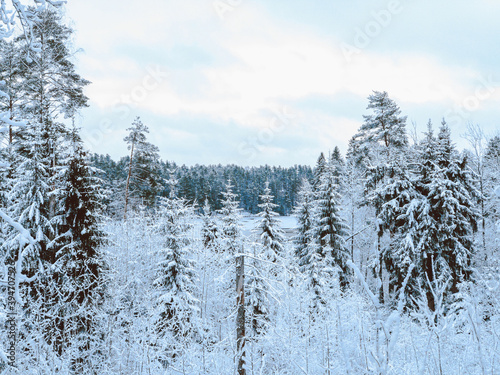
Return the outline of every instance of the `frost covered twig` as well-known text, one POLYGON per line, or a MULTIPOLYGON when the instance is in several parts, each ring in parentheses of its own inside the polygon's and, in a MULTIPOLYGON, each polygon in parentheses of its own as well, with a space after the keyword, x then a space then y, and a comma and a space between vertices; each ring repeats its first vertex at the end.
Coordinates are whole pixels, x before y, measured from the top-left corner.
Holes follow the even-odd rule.
POLYGON ((405 300, 405 289, 414 267, 414 264, 410 265, 406 276, 399 292, 397 309, 391 312, 385 321, 382 317, 382 307, 378 299, 370 289, 359 269, 350 259, 347 264, 354 272, 362 284, 364 289, 371 300, 375 308, 376 315, 377 337, 376 342, 377 346, 375 351, 371 353, 374 361, 376 364, 376 371, 380 374, 386 374, 388 370, 390 358, 394 352, 396 343, 398 339, 399 335, 400 320, 403 312, 405 300), (384 332, 386 348, 385 358, 379 354, 379 341, 378 337, 380 329, 384 332))

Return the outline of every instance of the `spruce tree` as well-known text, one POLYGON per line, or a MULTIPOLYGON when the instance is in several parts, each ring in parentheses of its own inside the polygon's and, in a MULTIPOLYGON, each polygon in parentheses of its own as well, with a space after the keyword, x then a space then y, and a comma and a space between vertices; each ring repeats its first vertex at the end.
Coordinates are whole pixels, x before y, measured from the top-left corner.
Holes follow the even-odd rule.
POLYGON ((253 334, 255 338, 265 332, 267 323, 269 319, 268 315, 270 303, 268 296, 269 282, 269 277, 271 277, 271 267, 265 262, 260 261, 262 260, 267 261, 266 257, 258 243, 254 243, 252 257, 247 266, 247 284, 246 293, 247 303, 250 313, 249 319, 253 334))
POLYGON ((245 374, 245 355, 246 333, 246 316, 245 293, 245 257, 243 253, 244 250, 241 235, 241 220, 239 202, 236 198, 237 196, 233 191, 233 186, 228 179, 226 186, 226 191, 222 193, 224 198, 222 202, 222 207, 219 211, 222 222, 222 241, 223 251, 225 251, 229 259, 235 258, 235 276, 234 280, 236 285, 236 342, 237 368, 238 374, 245 374))
POLYGON ((298 260, 299 266, 303 266, 306 262, 307 248, 313 241, 313 233, 312 231, 315 226, 316 204, 315 198, 312 187, 307 179, 303 179, 301 188, 298 195, 298 203, 294 211, 294 213, 298 220, 297 234, 294 239, 295 245, 295 253, 298 260))
POLYGON ((241 241, 241 210, 237 196, 233 191, 234 187, 229 180, 226 185, 226 191, 221 193, 223 197, 222 204, 222 208, 218 211, 221 216, 222 226, 221 225, 222 233, 223 250, 229 255, 233 255, 239 252, 241 241))
POLYGON ((185 338, 194 333, 197 323, 198 301, 195 296, 195 267, 194 262, 190 255, 190 242, 189 232, 192 226, 190 222, 193 216, 192 209, 184 199, 176 197, 175 189, 176 181, 172 176, 170 182, 171 191, 169 197, 161 200, 160 207, 158 211, 158 232, 163 236, 163 246, 160 250, 160 260, 157 271, 157 277, 154 282, 156 293, 156 329, 163 342, 163 346, 168 357, 174 357, 180 353, 183 348, 185 338))
POLYGON ((265 257, 270 261, 276 263, 279 258, 283 256, 284 246, 284 235, 277 218, 278 214, 273 210, 278 206, 273 201, 273 197, 270 190, 268 180, 265 184, 264 192, 260 197, 262 203, 258 205, 261 210, 258 214, 260 220, 257 226, 256 231, 261 241, 265 257))
MULTIPOLYGON (((479 196, 465 157, 460 159, 451 141, 450 131, 444 120, 438 134, 437 159, 437 167, 433 174, 430 182, 424 187, 430 207, 429 215, 432 219, 428 229, 429 247, 437 253, 431 255, 434 259, 443 258, 451 274, 452 284, 450 289, 452 293, 458 292, 458 283, 465 280, 469 280, 472 273, 471 264, 472 256, 475 251, 473 243, 473 233, 477 231, 478 215, 474 202, 479 196)), ((430 282, 436 278, 435 272, 443 272, 435 266, 433 270, 425 267, 430 282)))
POLYGON ((315 191, 317 191, 321 183, 321 179, 323 174, 324 173, 327 166, 327 162, 325 157, 323 153, 320 153, 320 155, 318 158, 315 169, 314 168, 313 189, 315 191))
POLYGON ((384 206, 383 212, 390 208, 389 212, 394 212, 395 206, 398 210, 391 216, 394 221, 391 231, 394 237, 386 258, 389 262, 389 268, 396 277, 395 283, 400 287, 409 265, 413 263, 415 267, 408 285, 414 297, 421 288, 424 292, 429 309, 434 312, 436 306, 435 295, 432 290, 439 283, 449 283, 445 291, 448 303, 452 301, 452 295, 458 292, 458 283, 470 280, 472 273, 472 257, 474 253, 473 234, 477 230, 478 214, 474 204, 474 197, 479 196, 465 158, 460 158, 451 141, 449 127, 443 122, 437 137, 434 137, 430 125, 426 137, 420 146, 420 163, 412 176, 398 180, 399 189, 392 189, 393 196, 384 206))
POLYGON ((52 220, 59 236, 53 240, 58 248, 52 274, 56 304, 52 309, 54 330, 51 339, 57 342, 56 351, 61 352, 69 348, 73 343, 75 353, 71 359, 73 373, 85 373, 91 370, 94 358, 99 349, 99 343, 96 335, 98 322, 96 316, 105 296, 103 273, 105 267, 100 249, 105 239, 104 234, 99 227, 103 208, 102 203, 104 199, 100 179, 95 176, 95 171, 90 167, 77 129, 73 129, 71 143, 71 153, 65 167, 60 171, 63 184, 59 194, 59 215, 52 220))
POLYGON ((254 231, 258 238, 258 242, 253 247, 254 251, 248 274, 248 303, 251 308, 251 325, 254 333, 259 334, 263 332, 267 318, 269 302, 267 294, 268 284, 273 277, 277 275, 279 271, 274 267, 270 266, 269 262, 276 263, 281 262, 284 256, 284 235, 277 218, 278 214, 273 210, 278 206, 273 201, 268 181, 266 181, 263 194, 260 197, 262 203, 258 205, 261 210, 258 215, 260 219, 254 231))
POLYGON ((201 230, 202 242, 204 247, 213 251, 218 252, 219 250, 219 244, 220 230, 216 222, 211 210, 210 205, 207 198, 203 207, 203 213, 202 217, 203 221, 203 225, 201 230))
POLYGON ((500 186, 500 136, 496 136, 489 139, 485 154, 485 198, 484 196, 485 204, 485 208, 487 223, 487 229, 489 234, 489 238, 494 238, 496 224, 500 219, 500 198, 496 192, 500 186))
POLYGON ((6 95, 0 95, 0 129, 4 127, 9 129, 1 135, 6 137, 4 145, 11 147, 14 141, 17 124, 21 125, 21 118, 22 114, 21 109, 26 100, 26 93, 25 78, 27 74, 27 67, 23 60, 24 54, 22 49, 19 44, 12 41, 0 41, 0 89, 6 95))
POLYGON ((339 208, 340 202, 339 186, 337 182, 336 172, 336 167, 329 162, 322 176, 320 185, 317 192, 318 215, 317 218, 317 233, 319 237, 319 243, 321 247, 321 258, 331 258, 333 262, 332 266, 337 265, 340 269, 340 282, 343 289, 348 285, 350 277, 350 270, 347 265, 348 256, 348 252, 345 245, 345 239, 347 226, 343 218, 341 217, 339 208))

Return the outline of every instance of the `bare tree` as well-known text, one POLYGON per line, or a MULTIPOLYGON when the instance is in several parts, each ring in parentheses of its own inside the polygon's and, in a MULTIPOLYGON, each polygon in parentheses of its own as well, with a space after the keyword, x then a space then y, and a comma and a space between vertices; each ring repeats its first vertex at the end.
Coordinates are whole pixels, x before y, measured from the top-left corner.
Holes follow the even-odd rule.
POLYGON ((478 177, 479 189, 481 196, 479 201, 480 205, 481 225, 481 237, 484 260, 487 261, 486 238, 486 213, 484 197, 485 197, 485 176, 484 161, 487 139, 481 127, 477 124, 468 123, 466 133, 462 136, 468 141, 471 146, 474 158, 473 162, 474 170, 478 177))

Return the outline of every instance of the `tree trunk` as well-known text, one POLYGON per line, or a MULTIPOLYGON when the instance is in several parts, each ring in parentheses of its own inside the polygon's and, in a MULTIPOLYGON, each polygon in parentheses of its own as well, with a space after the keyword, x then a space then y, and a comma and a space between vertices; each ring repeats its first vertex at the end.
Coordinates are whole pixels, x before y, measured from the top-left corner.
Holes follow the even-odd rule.
POLYGON ((127 212, 129 193, 129 186, 131 174, 133 156, 134 148, 134 143, 132 143, 131 148, 131 152, 130 157, 129 166, 126 184, 125 195, 124 215, 124 220, 128 219, 127 218, 127 212))
POLYGON ((245 364, 245 316, 244 285, 244 256, 242 255, 236 258, 236 281, 237 303, 237 309, 236 330, 237 338, 236 342, 237 348, 237 371, 238 375, 246 375, 245 364))
POLYGON ((383 264, 383 257, 381 249, 381 236, 377 236, 377 249, 379 258, 379 262, 378 277, 380 282, 379 293, 379 302, 382 306, 384 303, 384 296, 383 275, 383 268, 382 270, 383 264))
POLYGON ((431 288, 435 286, 431 284, 434 282, 433 262, 433 258, 435 258, 431 255, 427 255, 427 258, 424 264, 425 264, 425 269, 424 271, 426 274, 430 285, 426 292, 427 301, 428 303, 428 307, 430 311, 434 312, 436 308, 435 303, 434 295, 432 292, 431 288))

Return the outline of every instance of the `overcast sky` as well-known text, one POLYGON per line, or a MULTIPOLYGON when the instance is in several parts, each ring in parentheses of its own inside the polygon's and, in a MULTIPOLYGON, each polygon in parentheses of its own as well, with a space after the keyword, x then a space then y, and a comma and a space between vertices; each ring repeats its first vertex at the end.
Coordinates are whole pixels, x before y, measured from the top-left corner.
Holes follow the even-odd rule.
POLYGON ((488 135, 496 134, 500 117, 500 1, 496 0, 413 0, 403 1, 349 0, 141 0, 68 0, 67 15, 76 31, 75 46, 84 49, 77 56, 78 72, 93 83, 85 90, 90 100, 90 108, 83 110, 80 122, 87 145, 93 152, 109 153, 114 159, 127 154, 123 138, 133 119, 138 115, 150 129, 149 140, 159 147, 162 159, 188 164, 290 165, 297 164, 314 164, 321 151, 327 152, 337 145, 345 152, 348 140, 361 126, 371 90, 387 91, 408 117, 408 129, 415 123, 420 133, 430 117, 437 127, 444 116, 448 120, 457 145, 462 148, 467 144, 461 137, 468 122, 480 124, 488 135))

